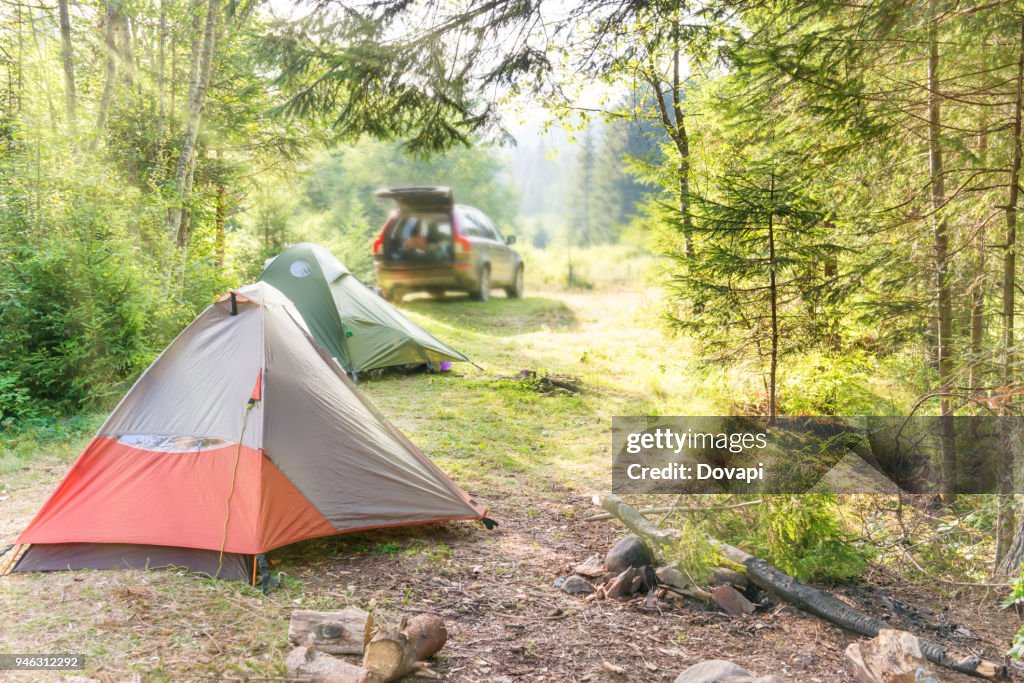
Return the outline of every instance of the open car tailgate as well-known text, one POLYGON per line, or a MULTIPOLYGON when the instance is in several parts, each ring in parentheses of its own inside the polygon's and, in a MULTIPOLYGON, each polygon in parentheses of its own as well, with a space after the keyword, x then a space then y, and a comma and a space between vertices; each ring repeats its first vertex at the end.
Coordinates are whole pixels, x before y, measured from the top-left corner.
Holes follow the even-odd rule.
POLYGON ((403 211, 431 211, 450 212, 454 204, 453 195, 450 187, 438 186, 410 186, 412 187, 387 188, 379 190, 375 193, 378 198, 393 199, 403 211))

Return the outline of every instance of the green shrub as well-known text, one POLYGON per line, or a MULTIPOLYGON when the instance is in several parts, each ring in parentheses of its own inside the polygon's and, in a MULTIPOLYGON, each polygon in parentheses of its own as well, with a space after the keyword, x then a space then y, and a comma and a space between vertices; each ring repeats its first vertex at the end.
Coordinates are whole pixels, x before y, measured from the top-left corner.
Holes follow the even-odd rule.
POLYGON ((843 529, 837 517, 836 502, 833 496, 804 494, 800 495, 766 496, 756 525, 752 530, 757 535, 749 541, 757 548, 756 554, 802 581, 848 581, 859 577, 866 568, 870 553, 866 547, 856 545, 852 536, 843 529))
MULTIPOLYGON (((1011 588, 1011 593, 1002 602, 1002 607, 1013 607, 1024 604, 1024 568, 1015 580, 1011 588)), ((1011 648, 1006 655, 1020 661, 1024 658, 1024 626, 1023 625, 1014 636, 1011 643, 1011 648)))
POLYGON ((827 354, 815 352, 790 357, 784 368, 779 389, 780 412, 790 415, 883 415, 892 413, 892 409, 872 386, 872 382, 878 374, 875 359, 861 350, 838 354, 827 354))
POLYGON ((19 422, 38 416, 40 411, 38 405, 32 398, 27 388, 23 385, 19 374, 10 372, 0 372, 0 431, 8 428, 19 422))
POLYGON ((78 178, 69 172, 33 216, 17 204, 0 204, 0 419, 7 427, 36 418, 110 407, 159 352, 226 284, 229 276, 211 257, 212 243, 200 214, 195 217, 196 230, 185 262, 162 225, 162 212, 141 210, 132 191, 118 187, 115 178, 78 178))
POLYGON ((703 525, 690 520, 684 519, 678 527, 680 534, 680 539, 665 555, 665 559, 673 562, 676 568, 689 578, 694 586, 705 586, 711 577, 712 568, 723 563, 720 552, 716 546, 709 541, 703 525))

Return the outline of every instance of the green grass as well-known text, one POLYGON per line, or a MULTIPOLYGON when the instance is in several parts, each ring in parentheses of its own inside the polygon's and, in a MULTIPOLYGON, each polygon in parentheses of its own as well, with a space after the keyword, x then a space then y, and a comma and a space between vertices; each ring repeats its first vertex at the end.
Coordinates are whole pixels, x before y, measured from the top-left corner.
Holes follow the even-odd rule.
MULTIPOLYGON (((103 421, 104 415, 89 415, 25 425, 16 430, 0 431, 0 496, 6 490, 14 490, 39 479, 39 468, 45 466, 60 468, 74 460, 103 421)), ((3 524, 0 522, 0 544, 3 540, 3 524)))
POLYGON ((629 289, 650 284, 649 278, 657 271, 656 267, 662 260, 638 246, 630 244, 619 244, 595 246, 584 249, 576 248, 569 250, 564 243, 553 243, 543 250, 536 249, 529 245, 519 243, 515 247, 523 256, 528 287, 547 291, 565 289, 568 285, 568 266, 572 264, 575 289, 600 291, 629 289))

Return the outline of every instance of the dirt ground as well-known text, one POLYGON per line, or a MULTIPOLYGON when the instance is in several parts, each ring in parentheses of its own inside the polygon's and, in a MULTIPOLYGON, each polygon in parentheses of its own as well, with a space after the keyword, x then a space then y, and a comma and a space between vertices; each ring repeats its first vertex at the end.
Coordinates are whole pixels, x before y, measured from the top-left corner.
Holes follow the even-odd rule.
MULTIPOLYGON (((554 581, 592 554, 603 554, 625 531, 617 522, 583 522, 594 510, 589 494, 607 482, 607 426, 611 415, 715 410, 712 403, 682 403, 684 365, 659 361, 678 352, 677 342, 663 338, 641 311, 650 304, 643 294, 557 295, 475 309, 472 304, 427 302, 410 306, 419 319, 474 358, 490 358, 484 372, 444 378, 408 377, 368 381, 363 388, 387 415, 476 498, 489 506, 500 527, 488 532, 481 524, 455 523, 356 534, 302 543, 270 553, 283 587, 267 597, 235 582, 209 580, 172 572, 90 571, 8 576, 0 579, 0 653, 84 653, 87 675, 115 683, 137 674, 143 681, 284 680, 288 614, 295 609, 338 609, 351 604, 373 611, 378 622, 396 623, 403 613, 433 611, 445 616, 451 637, 433 667, 444 680, 455 682, 547 681, 672 681, 685 667, 707 658, 729 659, 760 675, 773 673, 799 683, 829 683, 852 680, 843 667, 843 650, 855 637, 816 618, 779 604, 736 619, 699 601, 670 602, 646 610, 644 599, 589 601, 557 591, 554 581), (510 376, 526 367, 580 376, 581 393, 535 393, 494 377, 510 376), (622 334, 608 335, 609 320, 616 320, 622 334), (432 405, 432 419, 424 419, 419 406, 432 405)), ((874 568, 860 583, 834 589, 843 599, 897 625, 952 647, 958 653, 1000 658, 1021 622, 1015 612, 995 607, 1003 592, 966 587, 914 585, 874 568)), ((0 477, 0 548, 14 540, 65 472, 82 443, 68 443, 58 452, 47 446, 24 467, 0 477)), ((0 673, 0 681, 61 680, 66 674, 0 673)))
MULTIPOLYGON (((857 638, 821 620, 784 605, 773 606, 744 618, 731 618, 718 609, 695 600, 648 610, 641 596, 628 601, 587 601, 553 589, 554 581, 592 553, 602 554, 625 532, 617 522, 588 523, 573 521, 593 510, 587 497, 570 497, 559 503, 547 503, 542 514, 531 518, 507 516, 495 532, 453 527, 441 535, 452 552, 453 568, 436 572, 414 557, 401 560, 397 571, 390 557, 365 558, 356 568, 344 562, 323 562, 310 567, 309 583, 332 584, 331 571, 341 571, 377 600, 392 603, 409 594, 448 618, 453 636, 437 671, 450 681, 671 681, 687 666, 708 658, 731 659, 756 674, 776 673, 788 681, 819 683, 854 680, 844 669, 843 651, 857 638), (379 576, 389 576, 383 586, 374 579, 379 576)), ((949 604, 939 604, 926 590, 900 585, 898 579, 877 573, 872 582, 837 589, 837 594, 853 605, 954 649, 957 653, 999 657, 1018 622, 1016 614, 992 611, 991 596, 963 594, 949 604)), ((511 510, 521 501, 506 500, 511 510)))
MULTIPOLYGON (((588 498, 552 487, 538 513, 516 514, 534 498, 518 494, 491 501, 500 526, 491 532, 469 522, 380 532, 301 544, 276 555, 275 569, 284 572, 285 589, 266 598, 236 585, 153 572, 85 572, 4 578, 0 611, 3 651, 72 652, 80 642, 107 641, 106 648, 91 650, 101 680, 119 681, 135 670, 148 680, 282 680, 287 614, 294 608, 338 608, 350 604, 373 609, 379 618, 393 623, 405 612, 433 611, 445 616, 451 636, 434 668, 445 680, 454 682, 541 681, 670 681, 689 665, 708 658, 729 658, 757 674, 776 673, 788 681, 820 683, 854 680, 844 671, 843 651, 855 636, 782 604, 735 619, 701 602, 688 600, 648 611, 642 598, 625 601, 590 601, 561 593, 552 584, 590 554, 603 553, 624 532, 617 522, 577 522, 593 510, 588 498)), ((926 588, 901 585, 897 578, 875 572, 869 582, 836 589, 836 593, 854 605, 963 653, 998 657, 1019 622, 1013 612, 993 610, 991 595, 963 593, 943 604, 926 588)), ((12 680, 52 679, 53 675, 8 674, 12 680)))

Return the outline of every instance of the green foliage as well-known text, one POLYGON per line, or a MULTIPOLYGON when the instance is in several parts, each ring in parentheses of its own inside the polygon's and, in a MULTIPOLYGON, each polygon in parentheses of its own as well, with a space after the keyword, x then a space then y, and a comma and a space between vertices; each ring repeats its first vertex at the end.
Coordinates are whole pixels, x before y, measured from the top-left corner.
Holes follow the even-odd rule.
POLYGON ((606 290, 627 287, 643 287, 654 283, 654 276, 660 260, 643 249, 629 244, 621 243, 601 245, 584 249, 575 247, 570 253, 561 245, 553 245, 543 251, 530 245, 515 244, 516 248, 523 256, 525 267, 525 285, 528 290, 558 290, 567 288, 567 274, 569 263, 573 268, 574 289, 606 290))
POLYGON ((238 281, 229 254, 245 252, 229 244, 252 163, 283 159, 294 151, 298 123, 270 120, 264 115, 274 94, 261 86, 247 29, 258 29, 261 20, 239 7, 223 18, 214 57, 218 76, 206 102, 184 214, 189 227, 187 244, 177 245, 167 226, 167 213, 182 137, 194 25, 187 7, 143 2, 104 6, 78 5, 71 8, 71 43, 78 100, 66 103, 55 8, 0 8, 0 50, 11 58, 0 62, 0 127, 6 132, 0 141, 0 422, 9 432, 52 420, 63 413, 109 408, 148 363, 219 292, 238 281), (107 27, 131 25, 118 40, 114 71, 106 73, 102 45, 107 27), (102 20, 98 28, 91 19, 97 11, 102 20), (34 51, 14 47, 32 43, 34 51))
MULTIPOLYGON (((1011 587, 1011 592, 1002 602, 1002 607, 1018 607, 1024 603, 1024 570, 1016 578, 1011 587)), ((1011 643, 1011 648, 1006 655, 1018 660, 1024 660, 1024 626, 1022 626, 1014 636, 1011 643)))
MULTIPOLYGON (((161 213, 137 189, 125 188, 115 168, 96 178, 93 167, 70 163, 49 173, 45 189, 23 188, 26 198, 46 191, 46 201, 11 203, 0 208, 0 375, 3 379, 2 410, 7 425, 56 414, 109 407, 154 357, 226 284, 230 274, 212 261, 208 223, 197 211, 192 251, 180 254, 162 233, 161 213)), ((12 153, 0 167, 0 182, 18 183, 24 158, 12 153)))
POLYGON ((674 525, 680 532, 679 541, 665 552, 665 559, 672 562, 676 568, 688 578, 693 586, 705 586, 711 577, 712 569, 717 566, 722 566, 723 560, 717 547, 709 541, 704 525, 684 518, 680 523, 674 525))
POLYGON ((543 224, 539 224, 532 232, 530 240, 530 244, 536 249, 543 250, 547 248, 550 238, 548 231, 543 224))
POLYGON ((855 350, 829 353, 812 351, 788 360, 780 387, 780 412, 790 415, 831 415, 842 416, 883 415, 899 412, 890 400, 883 398, 893 388, 886 381, 890 376, 880 373, 878 360, 866 352, 855 350))
POLYGON ((9 371, 0 373, 0 430, 21 421, 39 416, 40 407, 32 398, 28 388, 23 385, 19 374, 9 371))
POLYGON ((103 415, 87 415, 65 418, 41 413, 42 408, 37 407, 30 413, 0 424, 0 475, 7 475, 23 468, 30 462, 39 458, 55 456, 65 459, 74 458, 81 450, 85 442, 102 423, 103 415))
POLYGON ((837 518, 836 499, 832 496, 808 495, 766 496, 756 526, 752 529, 757 535, 749 541, 758 549, 755 554, 774 564, 780 569, 804 581, 848 581, 859 577, 866 568, 870 554, 868 548, 856 545, 851 534, 844 530, 837 518))

